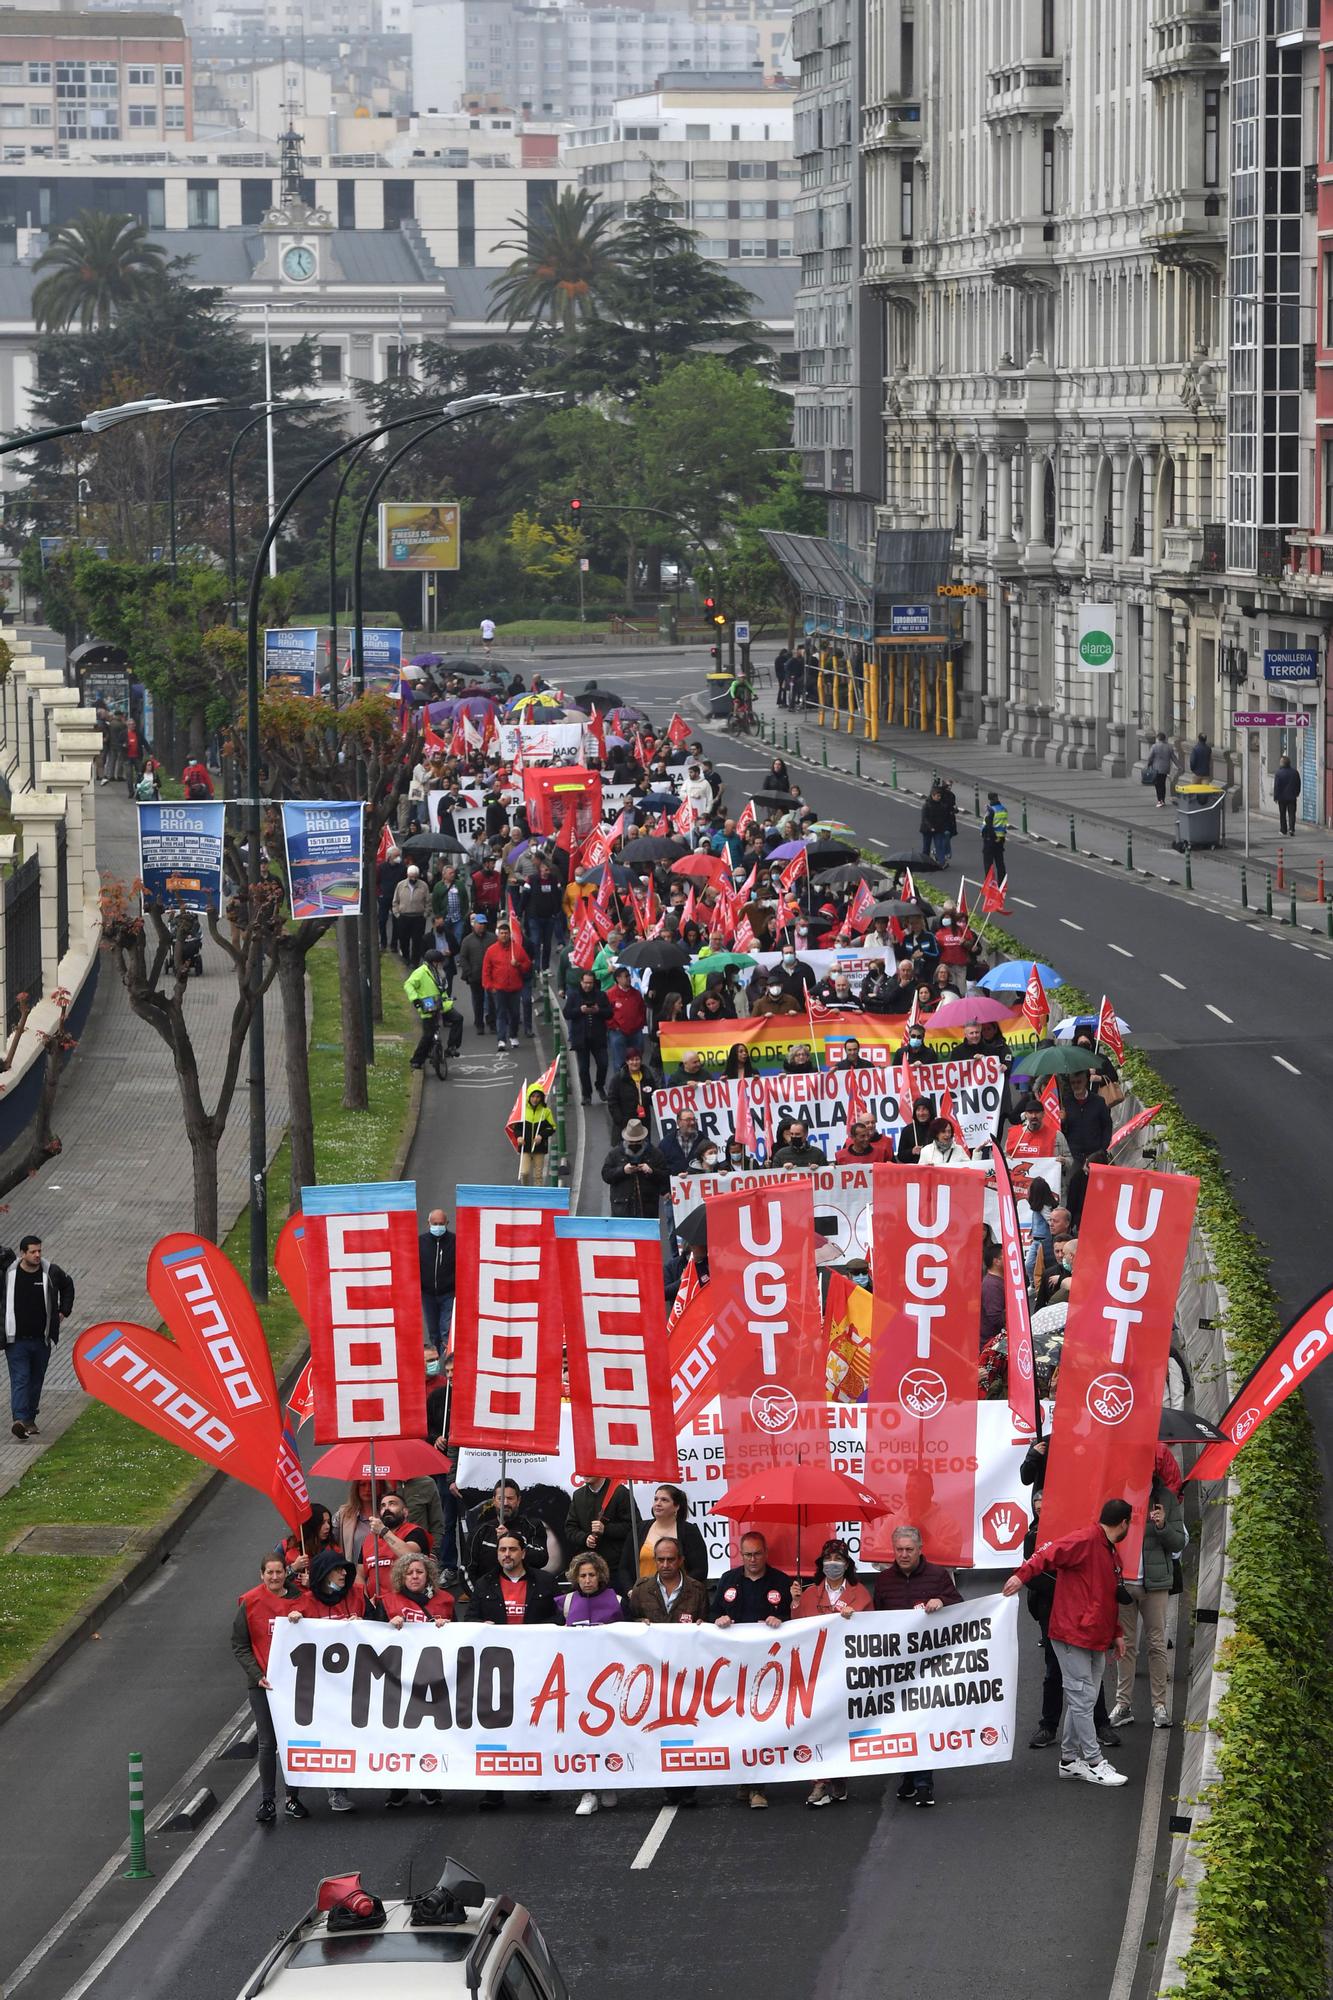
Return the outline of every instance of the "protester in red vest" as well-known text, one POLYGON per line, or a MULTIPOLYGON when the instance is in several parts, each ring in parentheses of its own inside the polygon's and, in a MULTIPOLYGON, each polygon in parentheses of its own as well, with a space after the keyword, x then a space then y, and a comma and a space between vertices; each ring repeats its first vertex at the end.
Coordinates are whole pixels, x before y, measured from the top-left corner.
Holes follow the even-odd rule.
POLYGON ((360 1548, 360 1571, 367 1598, 373 1602, 389 1584, 390 1573, 399 1559, 415 1551, 423 1555, 430 1554, 430 1537, 426 1531, 408 1520, 406 1506, 400 1495, 389 1490, 380 1499, 379 1519, 373 1519, 360 1548))
MULTIPOLYGON (((274 1623, 291 1612, 293 1603, 286 1595, 286 1566, 281 1554, 271 1553, 262 1558, 260 1583, 240 1596, 230 1638, 234 1654, 246 1675, 250 1705, 257 1732, 261 1801, 256 1817, 259 1824, 272 1827, 276 1819, 275 1797, 277 1765, 276 1735, 269 1706, 267 1673, 274 1623)), ((288 1788, 284 1815, 292 1820, 306 1819, 309 1815, 296 1790, 288 1788)))
POLYGON ((1048 1627, 1050 1643, 1060 1664, 1065 1701, 1060 1776, 1115 1788, 1128 1781, 1101 1753, 1093 1713, 1107 1651, 1119 1658, 1125 1649, 1118 1611, 1122 1574, 1117 1548, 1128 1533, 1133 1511, 1128 1501, 1115 1497, 1103 1503, 1097 1524, 1044 1544, 1005 1581, 1003 1595, 1012 1596, 1036 1575, 1055 1573, 1055 1590, 1048 1627))
POLYGON ((394 1560, 387 1584, 382 1589, 376 1611, 391 1625, 400 1630, 404 1624, 427 1623, 440 1626, 453 1621, 455 1609, 454 1597, 439 1585, 440 1569, 434 1558, 414 1551, 410 1551, 394 1560))

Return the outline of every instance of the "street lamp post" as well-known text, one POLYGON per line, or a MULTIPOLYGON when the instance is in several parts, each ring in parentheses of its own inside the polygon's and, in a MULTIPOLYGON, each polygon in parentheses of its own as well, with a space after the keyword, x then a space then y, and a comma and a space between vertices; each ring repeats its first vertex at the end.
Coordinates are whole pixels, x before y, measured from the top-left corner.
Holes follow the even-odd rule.
MULTIPOLYGON (((173 577, 177 570, 177 552, 176 457, 177 447, 184 436, 194 425, 211 417, 243 412, 254 407, 251 403, 218 404, 210 408, 202 409, 192 416, 174 433, 170 444, 168 456, 169 559, 173 577)), ((233 592, 236 581, 233 573, 233 592)))
MULTIPOLYGON (((247 699, 247 786, 248 872, 252 893, 258 880, 262 831, 262 805, 259 780, 260 752, 260 718, 259 599, 271 549, 289 512, 317 477, 341 459, 364 448, 371 440, 410 421, 453 420, 526 397, 471 397, 383 425, 362 438, 347 440, 312 466, 276 507, 255 557, 248 596, 246 677, 247 699)), ((254 989, 249 1041, 250 1290, 258 1301, 268 1298, 266 1083, 262 1002, 262 962, 257 958, 252 976, 254 989)))
POLYGON ((341 505, 348 485, 370 447, 389 430, 427 421, 427 417, 418 412, 402 416, 361 440, 358 449, 351 453, 340 477, 330 511, 329 540, 329 608, 331 635, 331 682, 334 705, 338 706, 340 689, 337 656, 338 590, 337 534, 341 505))

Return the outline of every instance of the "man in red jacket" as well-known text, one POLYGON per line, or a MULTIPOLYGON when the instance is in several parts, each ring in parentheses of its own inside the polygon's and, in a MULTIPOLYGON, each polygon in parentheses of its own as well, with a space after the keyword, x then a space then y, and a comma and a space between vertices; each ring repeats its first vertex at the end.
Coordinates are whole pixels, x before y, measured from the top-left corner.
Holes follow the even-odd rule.
POLYGON ((624 1068, 629 1049, 640 1050, 647 1017, 644 999, 633 983, 630 968, 621 966, 616 968, 606 997, 610 1008, 608 1031, 609 1068, 614 1075, 624 1068))
POLYGON ((498 1050, 518 1049, 519 999, 531 961, 522 944, 512 936, 509 923, 502 922, 497 925, 495 941, 487 950, 483 959, 481 979, 483 990, 491 994, 494 1005, 498 1050))
MULTIPOLYGON (((950 1569, 925 1559, 920 1528, 905 1524, 893 1530, 894 1563, 875 1577, 873 1597, 875 1610, 920 1610, 930 1615, 963 1601, 950 1569)), ((907 1774, 899 1784, 898 1799, 912 1802, 919 1808, 935 1806, 933 1771, 922 1770, 907 1774)))
POLYGON ((835 1163, 844 1164, 870 1165, 892 1161, 894 1157, 893 1141, 878 1135, 873 1119, 865 1117, 854 1118, 848 1129, 847 1142, 835 1153, 835 1163))
POLYGON ((1125 1649, 1119 1622, 1119 1597, 1123 1577, 1116 1547, 1128 1534, 1133 1508, 1125 1499, 1108 1499, 1102 1506, 1097 1524, 1044 1544, 1004 1582, 1003 1595, 1012 1596, 1036 1575, 1054 1573, 1055 1588, 1048 1628, 1050 1643, 1060 1664, 1065 1698, 1060 1776, 1113 1788, 1125 1784, 1128 1779, 1102 1756, 1094 1720, 1094 1705, 1107 1651, 1119 1658, 1125 1649))

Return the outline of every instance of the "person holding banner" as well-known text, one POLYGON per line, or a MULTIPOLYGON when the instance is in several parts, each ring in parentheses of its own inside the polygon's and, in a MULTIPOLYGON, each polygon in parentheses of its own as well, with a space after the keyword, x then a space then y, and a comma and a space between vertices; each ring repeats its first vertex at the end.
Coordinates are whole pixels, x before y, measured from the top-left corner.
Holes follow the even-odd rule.
POLYGON ((652 1572, 633 1587, 627 1599, 629 1615, 645 1624, 699 1624, 707 1622, 709 1614, 709 1597, 706 1583, 683 1571, 681 1546, 674 1536, 664 1535, 653 1545, 652 1572))
MULTIPOLYGON (((924 1610, 927 1614, 964 1602, 950 1570, 925 1558, 921 1530, 914 1526, 905 1524, 895 1529, 892 1537, 893 1563, 876 1576, 873 1592, 873 1605, 876 1610, 924 1610)), ((922 1809, 935 1806, 933 1771, 919 1770, 905 1775, 898 1789, 897 1797, 922 1809)))
MULTIPOLYGON (((231 1634, 232 1650, 246 1676, 250 1708, 256 1726, 261 1797, 255 1820, 264 1827, 276 1824, 277 1740, 269 1704, 267 1672, 274 1622, 290 1613, 291 1601, 286 1594, 286 1566, 280 1554, 268 1553, 261 1562, 260 1583, 240 1596, 231 1634)), ((297 1790, 288 1787, 284 1811, 286 1818, 300 1821, 310 1816, 297 1790)))
MULTIPOLYGON (((817 1559, 815 1580, 800 1590, 795 1602, 794 1615, 798 1619, 836 1615, 846 1619, 875 1608, 871 1592, 859 1579, 854 1559, 846 1542, 837 1537, 824 1542, 817 1559)), ((818 1808, 847 1801, 848 1781, 844 1779, 816 1782, 804 1802, 807 1807, 818 1808)))
MULTIPOLYGON (((735 1624, 762 1624, 776 1630, 792 1615, 794 1598, 799 1595, 799 1586, 791 1576, 769 1565, 766 1537, 752 1529, 740 1537, 741 1566, 724 1574, 716 1583, 714 1598, 714 1624, 720 1629, 728 1629, 735 1624)), ((740 1787, 751 1809, 766 1809, 769 1803, 767 1793, 759 1786, 740 1787)))
POLYGON ((543 1569, 550 1559, 545 1527, 521 1511, 521 1492, 515 1481, 496 1482, 491 1500, 482 1504, 468 1520, 465 1565, 474 1593, 493 1579, 499 1567, 499 1543, 506 1533, 515 1536, 525 1548, 528 1561, 537 1569, 543 1569))

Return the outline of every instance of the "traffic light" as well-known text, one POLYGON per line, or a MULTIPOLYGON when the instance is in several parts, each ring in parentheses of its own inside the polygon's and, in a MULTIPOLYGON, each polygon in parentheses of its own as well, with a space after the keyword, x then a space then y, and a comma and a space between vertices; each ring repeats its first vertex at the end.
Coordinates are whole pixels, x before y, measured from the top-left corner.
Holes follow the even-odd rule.
POLYGON ((714 610, 716 605, 716 601, 714 597, 710 595, 705 597, 704 602, 704 608, 711 614, 714 610))
POLYGON ((582 505, 582 498, 574 497, 569 502, 571 513, 576 517, 581 513, 582 505))
POLYGON ((704 608, 711 622, 717 627, 725 626, 727 622, 726 616, 718 610, 716 597, 709 595, 703 599, 704 608))

